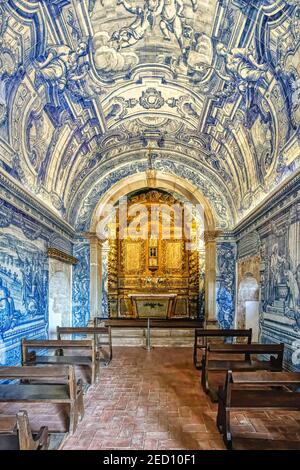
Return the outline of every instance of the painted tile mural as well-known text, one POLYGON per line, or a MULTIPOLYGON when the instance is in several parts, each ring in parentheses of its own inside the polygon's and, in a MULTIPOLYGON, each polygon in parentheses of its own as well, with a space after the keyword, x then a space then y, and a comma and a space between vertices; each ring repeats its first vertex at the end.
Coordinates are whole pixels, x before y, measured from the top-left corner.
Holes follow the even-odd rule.
POLYGON ((262 238, 262 244, 261 249, 263 262, 262 267, 262 296, 261 339, 266 342, 284 342, 286 346, 286 360, 290 368, 300 369, 300 363, 295 358, 300 347, 300 232, 300 216, 296 204, 288 211, 269 223, 266 236, 262 238))
POLYGON ((217 292, 216 296, 217 308, 217 317, 220 327, 224 329, 233 328, 235 307, 235 275, 236 253, 235 244, 225 242, 226 243, 217 244, 217 292))
POLYGON ((45 241, 41 239, 31 241, 25 236, 20 228, 11 225, 0 229, 0 236, 0 364, 11 365, 20 363, 20 341, 21 337, 43 336, 47 334, 48 302, 48 261, 46 256, 45 241))
POLYGON ((85 241, 75 243, 73 254, 79 260, 78 264, 73 267, 73 281, 72 302, 73 324, 74 327, 87 325, 90 317, 90 250, 89 243, 85 241))

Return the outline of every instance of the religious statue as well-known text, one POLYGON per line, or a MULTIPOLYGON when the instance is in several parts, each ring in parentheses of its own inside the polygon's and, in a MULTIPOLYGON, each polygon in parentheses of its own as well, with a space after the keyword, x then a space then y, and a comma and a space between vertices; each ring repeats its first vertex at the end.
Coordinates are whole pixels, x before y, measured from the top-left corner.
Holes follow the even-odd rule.
POLYGON ((15 311, 14 302, 11 296, 10 297, 10 292, 8 288, 3 285, 3 280, 0 276, 0 333, 6 331, 10 328, 12 320, 13 320, 14 313, 15 311))
POLYGON ((86 63, 80 66, 79 63, 80 59, 88 53, 87 43, 83 42, 80 42, 75 50, 72 50, 68 45, 54 45, 48 48, 46 52, 47 56, 43 62, 35 62, 36 67, 40 75, 47 81, 52 82, 58 87, 59 91, 63 91, 69 81, 74 82, 78 81, 84 78, 90 66, 86 63))
POLYGON ((255 84, 261 79, 266 77, 266 73, 268 69, 267 64, 260 64, 257 62, 251 49, 241 48, 233 48, 232 50, 228 50, 224 44, 219 43, 216 48, 218 56, 224 57, 226 74, 221 73, 220 71, 215 69, 216 72, 219 77, 226 82, 233 83, 240 93, 246 94, 246 107, 249 108, 251 104, 252 98, 251 92, 255 84))

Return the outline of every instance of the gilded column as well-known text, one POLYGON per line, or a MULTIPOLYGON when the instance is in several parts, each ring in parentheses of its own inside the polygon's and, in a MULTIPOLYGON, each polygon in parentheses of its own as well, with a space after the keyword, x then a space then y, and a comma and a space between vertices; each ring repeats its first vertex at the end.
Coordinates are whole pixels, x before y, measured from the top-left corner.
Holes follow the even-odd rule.
POLYGON ((206 265, 205 274, 205 311, 206 323, 208 327, 217 326, 216 298, 216 238, 220 235, 220 231, 204 231, 205 251, 205 267, 206 265))

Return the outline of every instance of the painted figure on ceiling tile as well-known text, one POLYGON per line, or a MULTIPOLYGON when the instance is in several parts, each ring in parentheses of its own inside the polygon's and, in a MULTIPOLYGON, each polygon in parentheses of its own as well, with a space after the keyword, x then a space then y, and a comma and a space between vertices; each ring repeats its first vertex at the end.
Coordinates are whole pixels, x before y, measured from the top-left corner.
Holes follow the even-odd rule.
MULTIPOLYGON (((183 13, 184 6, 182 0, 145 0, 143 7, 134 7, 126 0, 117 0, 117 5, 122 5, 130 13, 136 15, 136 17, 132 24, 119 30, 114 32, 111 39, 118 42, 118 49, 124 48, 133 45, 143 38, 147 30, 152 30, 156 23, 156 18, 160 17, 160 28, 165 40, 171 41, 171 34, 174 35, 181 49, 183 48, 183 37, 191 37, 192 33, 192 28, 184 23, 185 17, 183 13)), ((194 12, 197 8, 197 0, 191 0, 194 12)))
MULTIPOLYGON (((217 46, 217 54, 225 58, 225 68, 229 75, 227 77, 223 76, 225 80, 229 80, 230 75, 244 82, 244 86, 246 86, 246 83, 253 82, 257 82, 259 79, 264 77, 266 72, 268 68, 266 64, 258 64, 255 58, 253 53, 250 49, 242 48, 233 48, 230 52, 224 44, 219 43, 217 46)), ((241 87, 243 85, 241 82, 241 87)))
POLYGON ((10 328, 11 324, 15 311, 14 302, 11 296, 10 297, 10 292, 8 288, 4 286, 3 281, 3 280, 0 276, 0 332, 2 332, 6 331, 10 328))
MULTIPOLYGON (((92 15, 96 6, 97 0, 88 0, 88 11, 90 15, 92 15)), ((99 0, 99 2, 103 8, 104 5, 104 0, 99 0)))
POLYGON ((153 28, 155 24, 155 18, 160 15, 163 5, 161 0, 145 0, 143 8, 138 6, 136 7, 131 6, 127 0, 117 0, 117 5, 121 5, 130 13, 136 15, 135 20, 128 27, 124 27, 112 34, 111 40, 116 41, 118 45, 117 49, 128 47, 136 43, 144 37, 146 31, 153 28))
POLYGON ((89 66, 85 63, 80 66, 79 62, 81 58, 87 55, 88 51, 87 43, 83 42, 80 42, 75 50, 72 50, 68 45, 53 45, 46 50, 47 58, 42 62, 35 62, 39 74, 47 81, 55 83, 60 91, 64 90, 68 81, 78 81, 84 78, 88 70, 89 66))
POLYGON ((234 81, 238 89, 242 94, 246 94, 246 107, 249 108, 251 104, 253 87, 260 79, 265 78, 268 67, 266 64, 260 64, 257 62, 251 49, 241 48, 234 48, 229 51, 224 44, 219 43, 216 48, 218 56, 224 57, 225 65, 226 75, 215 69, 218 76, 226 82, 230 82, 234 81))
MULTIPOLYGON (((160 27, 164 37, 164 40, 170 41, 171 39, 170 33, 174 34, 177 41, 181 49, 183 49, 183 37, 191 37, 192 32, 192 28, 184 23, 185 17, 183 11, 184 5, 182 0, 162 0, 162 6, 160 27)), ((194 13, 197 9, 197 0, 191 0, 194 13)))

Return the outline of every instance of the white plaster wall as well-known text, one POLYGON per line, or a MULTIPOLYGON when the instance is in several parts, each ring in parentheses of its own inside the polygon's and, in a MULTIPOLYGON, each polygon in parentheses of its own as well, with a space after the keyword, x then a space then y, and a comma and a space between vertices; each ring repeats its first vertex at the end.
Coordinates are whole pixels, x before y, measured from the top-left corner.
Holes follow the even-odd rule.
POLYGON ((258 342, 259 338, 259 301, 250 300, 245 302, 245 325, 246 329, 252 328, 252 341, 254 342, 258 342))
POLYGON ((56 338, 56 326, 72 326, 72 306, 71 302, 72 294, 71 288, 72 284, 72 269, 71 265, 54 259, 49 259, 49 338, 56 338))

